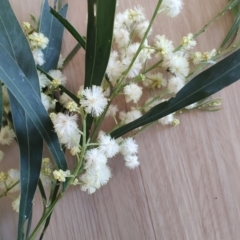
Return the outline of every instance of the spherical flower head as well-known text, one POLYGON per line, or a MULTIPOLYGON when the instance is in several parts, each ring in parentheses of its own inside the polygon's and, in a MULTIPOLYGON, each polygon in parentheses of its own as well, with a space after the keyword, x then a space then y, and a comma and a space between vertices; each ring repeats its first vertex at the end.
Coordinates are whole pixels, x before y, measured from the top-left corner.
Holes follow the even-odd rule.
POLYGON ((77 112, 79 109, 77 103, 73 101, 71 101, 66 104, 66 109, 70 112, 77 112))
POLYGON ((138 160, 138 156, 136 155, 126 155, 125 157, 124 155, 125 162, 125 166, 131 169, 133 169, 139 166, 140 164, 138 160))
POLYGON ((75 156, 76 154, 81 152, 80 148, 78 147, 80 146, 75 146, 71 148, 70 151, 71 155, 75 156))
MULTIPOLYGON (((0 183, 1 183, 7 180, 8 176, 9 175, 5 172, 0 172, 0 183)), ((2 189, 5 188, 5 185, 3 184, 4 185, 0 184, 0 188, 2 189)))
POLYGON ((115 42, 116 42, 119 49, 125 48, 129 44, 130 40, 130 35, 129 31, 125 30, 127 29, 122 28, 118 29, 120 28, 115 28, 114 31, 113 35, 114 37, 115 42))
POLYGON ((154 45, 155 47, 157 52, 157 56, 160 57, 164 57, 166 55, 171 54, 174 49, 174 47, 172 41, 168 40, 165 36, 166 35, 157 35, 155 38, 154 45))
POLYGON ((119 79, 122 74, 124 70, 122 65, 118 58, 117 52, 115 51, 113 51, 110 56, 110 57, 106 71, 107 74, 110 82, 114 85, 115 85, 117 79, 119 79))
POLYGON ((163 0, 160 8, 160 12, 162 9, 163 13, 164 13, 168 16, 172 17, 176 17, 181 11, 183 6, 183 4, 182 0, 163 0))
POLYGON ((9 175, 5 172, 0 172, 0 189, 5 190, 6 189, 6 185, 5 181, 7 180, 8 176, 9 175))
POLYGON ((56 89, 61 85, 61 81, 58 79, 53 79, 49 85, 49 88, 52 89, 56 89))
POLYGON ((144 10, 141 6, 135 6, 134 9, 129 9, 127 10, 128 14, 128 17, 130 21, 135 22, 139 22, 144 20, 145 19, 145 15, 144 10))
POLYGON ((61 85, 60 84, 64 86, 65 85, 67 80, 66 76, 64 76, 62 72, 59 70, 50 70, 48 74, 54 79, 53 82, 54 80, 59 83, 61 83, 57 85, 61 85))
POLYGON ((171 125, 174 126, 178 126, 180 124, 180 120, 175 118, 174 118, 171 125))
POLYGON ((138 150, 138 146, 136 142, 133 138, 129 137, 125 139, 124 140, 121 144, 120 147, 120 153, 124 156, 130 155, 134 155, 137 154, 138 150))
POLYGON ((128 10, 127 10, 123 12, 121 12, 116 14, 114 24, 114 29, 122 29, 122 28, 127 30, 128 28, 129 30, 132 23, 133 22, 129 19, 128 14, 128 10))
POLYGON ((98 137, 99 147, 100 151, 104 153, 104 155, 108 158, 110 158, 114 156, 119 152, 120 148, 118 144, 115 139, 111 138, 110 136, 105 134, 102 132, 101 131, 98 137))
POLYGON ((42 66, 43 65, 45 61, 44 60, 44 55, 41 49, 40 48, 36 48, 32 50, 33 57, 36 65, 42 66))
POLYGON ((188 60, 184 57, 178 54, 173 54, 169 56, 168 62, 167 64, 169 69, 171 73, 177 75, 175 76, 184 77, 182 76, 186 77, 189 73, 189 64, 188 60))
POLYGON ((171 78, 170 77, 168 84, 168 89, 170 93, 172 93, 176 94, 184 85, 184 81, 181 77, 175 76, 171 78))
POLYGON ((31 28, 31 24, 28 22, 23 22, 23 24, 22 25, 24 30, 29 30, 31 28))
POLYGON ((198 51, 194 53, 192 57, 193 63, 196 65, 200 63, 203 59, 202 53, 198 51))
POLYGON ((85 169, 92 168, 92 167, 97 168, 101 165, 106 164, 107 162, 107 158, 105 154, 98 148, 94 148, 86 151, 85 160, 86 160, 85 165, 85 169))
POLYGON ((0 150, 0 162, 2 160, 4 156, 4 152, 0 150))
POLYGON ((104 185, 108 182, 111 177, 111 173, 110 169, 107 165, 103 164, 102 164, 97 167, 99 168, 92 167, 87 169, 87 171, 80 177, 81 185, 81 190, 84 191, 88 191, 89 195, 93 193, 103 185, 104 185))
POLYGON ((52 166, 49 158, 43 158, 42 161, 41 171, 40 174, 40 178, 44 187, 50 187, 52 182, 52 166))
POLYGON ((66 177, 70 177, 68 176, 70 175, 68 170, 66 171, 64 171, 60 169, 61 170, 54 170, 53 173, 53 177, 60 182, 64 182, 66 181, 66 177))
POLYGON ((189 35, 183 37, 181 43, 182 46, 184 50, 189 50, 196 46, 196 42, 193 38, 193 34, 191 33, 187 34, 189 35))
POLYGON ((131 83, 127 85, 126 85, 123 90, 125 97, 127 103, 131 101, 134 101, 132 102, 137 103, 139 100, 142 94, 142 87, 139 86, 135 83, 131 83))
POLYGON ((93 85, 91 88, 87 88, 82 91, 82 98, 80 99, 80 103, 81 105, 84 109, 86 113, 90 114, 94 117, 97 117, 101 115, 105 108, 107 104, 107 100, 104 95, 103 93, 103 89, 101 87, 93 85))
POLYGON ((41 33, 33 32, 35 33, 30 34, 28 37, 30 41, 30 45, 32 49, 37 48, 45 49, 47 46, 49 41, 47 37, 46 37, 41 33))
POLYGON ((0 135, 0 144, 5 145, 10 145, 13 140, 14 140, 15 134, 13 130, 14 129, 11 129, 8 125, 6 126, 1 128, 0 135))
POLYGON ((41 88, 44 88, 50 84, 52 82, 45 76, 47 75, 43 74, 39 71, 37 71, 38 75, 39 83, 41 88))
POLYGON ((19 196, 12 202, 12 206, 13 210, 17 212, 18 214, 19 212, 20 200, 20 196, 19 196))
POLYGON ((204 52, 202 56, 204 61, 208 61, 209 60, 215 56, 217 52, 216 53, 216 49, 214 49, 210 52, 204 52))
POLYGON ((80 139, 80 135, 77 123, 77 115, 68 115, 61 113, 59 113, 57 114, 51 118, 54 125, 55 132, 57 133, 60 143, 65 145, 68 149, 70 149, 75 146, 79 144, 80 139))

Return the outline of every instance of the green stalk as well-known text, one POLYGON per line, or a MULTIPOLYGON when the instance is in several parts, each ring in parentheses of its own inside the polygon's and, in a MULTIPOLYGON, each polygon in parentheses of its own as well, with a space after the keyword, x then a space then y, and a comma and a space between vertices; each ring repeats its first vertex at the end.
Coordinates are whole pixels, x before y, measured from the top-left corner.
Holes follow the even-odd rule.
POLYGON ((36 227, 32 233, 28 240, 34 240, 36 236, 49 216, 52 212, 55 206, 59 200, 63 197, 64 193, 62 192, 60 192, 56 198, 55 201, 52 202, 50 206, 46 208, 43 214, 43 215, 38 223, 36 227))
POLYGON ((7 187, 7 188, 4 192, 0 194, 0 198, 7 195, 8 192, 18 184, 19 184, 20 180, 17 181, 9 187, 7 187))

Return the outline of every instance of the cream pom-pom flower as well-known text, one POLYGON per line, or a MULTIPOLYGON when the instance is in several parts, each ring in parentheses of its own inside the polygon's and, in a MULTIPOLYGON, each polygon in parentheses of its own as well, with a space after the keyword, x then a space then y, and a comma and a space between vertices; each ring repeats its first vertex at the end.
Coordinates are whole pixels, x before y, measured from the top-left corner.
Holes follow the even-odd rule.
POLYGON ((172 17, 176 17, 181 11, 183 6, 183 4, 182 0, 163 0, 160 8, 160 12, 162 9, 163 13, 164 13, 168 16, 172 17))
POLYGON ((142 94, 142 87, 139 86, 135 83, 131 83, 127 85, 126 85, 123 90, 125 96, 126 102, 134 101, 132 102, 137 103, 139 100, 142 94))
POLYGON ((91 114, 93 117, 97 117, 101 115, 105 108, 107 104, 107 100, 104 95, 103 93, 103 89, 101 87, 94 85, 90 88, 87 88, 82 91, 82 98, 80 99, 80 103, 81 105, 87 113, 91 114))
POLYGON ((45 49, 47 46, 49 42, 49 39, 48 38, 43 35, 45 34, 35 32, 33 33, 28 36, 30 43, 31 48, 38 48, 45 49))
POLYGON ((8 126, 4 126, 6 127, 2 127, 0 133, 0 144, 5 145, 9 145, 13 140, 15 136, 15 134, 13 130, 14 129, 12 129, 8 126))
POLYGON ((53 115, 52 118, 51 118, 54 125, 55 132, 57 133, 60 143, 65 145, 68 149, 70 149, 75 146, 79 144, 80 139, 80 135, 77 123, 77 115, 68 115, 61 113, 60 113, 53 115))

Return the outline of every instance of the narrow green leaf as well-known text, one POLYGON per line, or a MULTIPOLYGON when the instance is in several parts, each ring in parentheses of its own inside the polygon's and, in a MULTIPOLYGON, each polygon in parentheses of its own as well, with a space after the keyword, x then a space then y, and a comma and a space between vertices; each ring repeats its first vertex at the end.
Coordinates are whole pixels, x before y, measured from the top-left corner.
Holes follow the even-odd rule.
POLYGON ((67 19, 62 16, 52 8, 51 7, 51 12, 56 19, 66 28, 77 41, 82 47, 84 50, 86 44, 85 40, 77 31, 69 22, 67 19))
MULTIPOLYGON (((43 142, 42 138, 29 117, 25 115, 25 111, 16 100, 14 95, 9 92, 10 102, 14 127, 19 144, 20 152, 20 179, 21 189, 20 202, 18 226, 18 239, 21 240, 24 236, 23 231, 24 223, 29 216, 32 210, 32 201, 36 189, 41 167, 43 142)), ((32 54, 29 45, 23 32, 14 14, 8 1, 6 0, 1 0, 0 17, 0 42, 13 58, 15 62, 30 81, 30 84, 35 91, 36 95, 40 96, 40 91, 38 78, 32 54), (21 43, 21 47, 19 47, 19 43, 21 43)), ((5 71, 11 70, 11 66, 4 67, 5 71)), ((19 71, 17 71, 17 79, 21 78, 19 71)), ((2 61, 4 61, 2 54, 1 56, 2 61)))
POLYGON ((234 20, 233 24, 230 29, 223 41, 220 47, 221 48, 223 48, 230 40, 231 44, 232 42, 236 36, 237 31, 238 32, 240 21, 240 13, 239 10, 234 20))
POLYGON ((0 130, 1 132, 2 123, 3 109, 3 104, 2 89, 2 83, 0 79, 0 130))
MULTIPOLYGON (((112 42, 113 33, 114 15, 115 17, 116 0, 88 0, 88 20, 87 31, 86 46, 85 69, 85 77, 84 88, 90 87, 94 85, 100 86, 104 77, 107 66, 109 60, 112 42)), ((87 118, 87 131, 89 131, 93 122, 93 118, 89 115, 87 118)))
POLYGON ((33 122, 35 126, 40 133, 43 138, 46 142, 50 151, 53 156, 58 167, 59 168, 66 170, 67 166, 66 161, 64 154, 60 145, 56 134, 53 130, 53 126, 52 122, 41 101, 41 99, 24 74, 14 60, 9 54, 4 47, 0 43, 0 55, 2 56, 0 59, 0 77, 5 84, 9 90, 15 97, 16 99, 23 108, 29 117, 33 122))
POLYGON ((117 129, 111 133, 112 138, 117 138, 136 128, 140 127, 147 124, 157 120, 169 114, 177 111, 189 105, 207 97, 219 91, 225 87, 231 84, 240 79, 240 73, 239 69, 240 65, 240 50, 238 50, 229 56, 211 67, 198 75, 188 83, 177 93, 176 97, 172 98, 168 101, 159 104, 151 109, 144 115, 138 119, 117 129))
POLYGON ((20 151, 20 170, 21 182, 20 203, 19 220, 19 224, 18 239, 22 239, 23 235, 23 228, 24 222, 28 219, 29 215, 32 211, 32 203, 36 189, 36 185, 37 185, 41 167, 42 155, 43 141, 41 136, 38 132, 32 121, 26 114, 24 110, 10 91, 8 93, 11 105, 11 112, 13 117, 13 121, 18 143, 20 151))
POLYGON ((100 86, 105 73, 110 55, 113 33, 114 15, 115 17, 116 0, 88 0, 88 21, 87 32, 85 68, 85 79, 84 88, 94 85, 100 86))
MULTIPOLYGON (((48 3, 48 0, 44 0, 44 2, 42 8, 41 16, 40 18, 39 31, 45 35, 49 40, 48 46, 43 50, 45 63, 42 67, 47 72, 52 69, 56 69, 61 49, 64 28, 50 12, 50 7, 48 3)), ((59 15, 66 17, 68 5, 66 3, 59 11, 59 15)))

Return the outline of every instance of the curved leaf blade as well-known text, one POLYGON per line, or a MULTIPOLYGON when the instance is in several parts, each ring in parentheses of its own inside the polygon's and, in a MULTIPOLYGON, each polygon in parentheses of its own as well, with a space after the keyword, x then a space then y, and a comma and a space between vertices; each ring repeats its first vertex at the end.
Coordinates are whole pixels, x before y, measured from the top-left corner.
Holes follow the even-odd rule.
POLYGON ((33 88, 24 74, 6 50, 0 44, 0 55, 4 57, 0 57, 0 77, 6 85, 9 90, 15 97, 19 103, 25 110, 25 111, 32 121, 43 138, 46 142, 50 151, 54 158, 59 169, 60 168, 66 170, 67 166, 65 157, 60 145, 56 134, 53 130, 53 125, 51 120, 42 103, 40 98, 36 92, 33 88), (6 68, 8 70, 6 73, 6 68))
POLYGON ((19 220, 18 239, 23 239, 24 236, 23 231, 23 227, 24 223, 29 217, 32 212, 32 203, 38 182, 41 167, 43 142, 41 135, 37 131, 36 133, 36 128, 31 119, 27 116, 25 111, 19 104, 14 96, 13 96, 9 90, 9 99, 10 97, 12 116, 18 116, 17 119, 14 117, 14 126, 20 151, 20 157, 21 161, 20 164, 21 186, 20 204, 19 213, 19 220))
POLYGON ((86 41, 85 40, 77 31, 69 22, 67 19, 62 16, 56 11, 52 8, 49 8, 52 10, 50 10, 54 17, 66 28, 77 41, 82 47, 85 51, 86 44, 86 41))
MULTIPOLYGON (((21 189, 20 204, 18 226, 18 239, 23 239, 24 236, 23 231, 24 223, 29 216, 32 210, 32 202, 37 185, 41 167, 43 139, 29 118, 25 113, 24 109, 18 103, 13 95, 9 94, 11 108, 12 112, 13 122, 17 138, 19 142, 20 154, 20 178, 21 189)), ((37 95, 40 95, 40 91, 38 78, 35 65, 30 47, 14 14, 8 1, 6 0, 1 0, 0 17, 0 42, 6 49, 18 64, 20 68, 30 81, 31 86, 35 89, 37 95), (19 46, 19 42, 21 43, 21 47, 19 46)))
MULTIPOLYGON (((45 0, 42 7, 41 17, 40 18, 39 31, 45 35, 49 40, 48 46, 43 50, 45 62, 42 66, 43 69, 48 72, 48 71, 52 69, 56 69, 59 58, 60 53, 62 44, 62 40, 63 36, 64 28, 50 12, 50 7, 48 3, 48 0, 45 0)), ((66 17, 68 5, 66 3, 59 11, 59 15, 66 17)))
POLYGON ((198 75, 188 83, 177 93, 176 97, 170 99, 170 100, 157 105, 148 111, 148 112, 138 119, 117 129, 111 133, 112 138, 117 138, 136 128, 140 127, 147 124, 157 120, 169 114, 177 111, 191 104, 207 97, 219 91, 225 87, 231 84, 240 79, 240 73, 239 69, 240 65, 240 49, 198 75))

